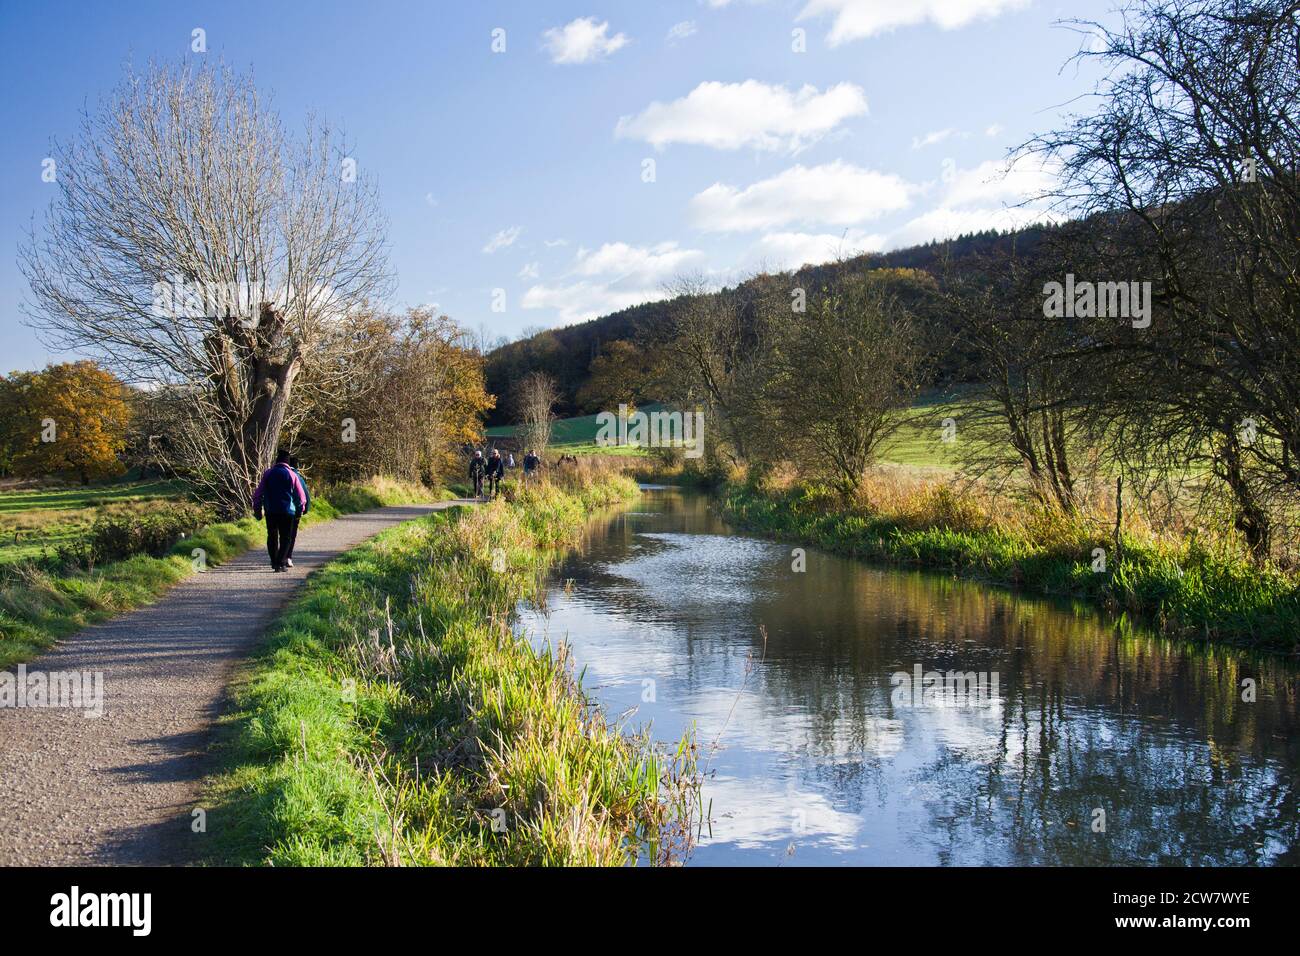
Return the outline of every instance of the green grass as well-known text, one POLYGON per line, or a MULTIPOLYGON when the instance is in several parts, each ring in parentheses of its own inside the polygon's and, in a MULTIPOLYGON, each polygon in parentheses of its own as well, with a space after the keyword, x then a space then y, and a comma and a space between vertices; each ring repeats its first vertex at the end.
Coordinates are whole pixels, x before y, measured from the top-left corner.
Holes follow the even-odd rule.
MULTIPOLYGON (((942 400, 936 397, 926 397, 900 416, 905 420, 896 433, 882 446, 879 457, 881 461, 894 464, 949 469, 956 468, 955 445, 941 441, 940 429, 944 418, 951 417, 957 422, 959 431, 964 417, 968 417, 974 409, 974 399, 963 397, 951 400, 942 400)), ((551 451, 570 454, 607 454, 640 457, 650 454, 647 448, 622 446, 602 447, 594 445, 599 426, 595 414, 558 420, 554 424, 551 451)), ((516 426, 498 426, 485 431, 488 438, 514 437, 516 426)), ((648 412, 663 409, 663 404, 651 403, 639 409, 648 412)))
POLYGON ((884 463, 924 468, 955 469, 959 463, 956 453, 959 443, 942 441, 943 420, 952 417, 957 429, 957 436, 961 436, 963 426, 979 408, 974 399, 959 399, 946 401, 923 400, 901 415, 903 421, 898 430, 882 443, 878 453, 878 460, 884 463))
MULTIPOLYGON (((603 447, 594 444, 599 430, 597 415, 589 415, 557 420, 553 426, 550 450, 573 454, 593 453, 638 456, 646 454, 646 449, 621 446, 603 447)), ((514 437, 517 426, 498 426, 485 430, 488 438, 514 437)), ((648 413, 663 409, 663 404, 651 403, 637 409, 648 413)))
POLYGON ((210 784, 208 823, 212 864, 329 865, 622 865, 642 859, 665 861, 687 823, 693 750, 686 741, 675 753, 660 753, 645 736, 626 736, 604 718, 572 677, 562 652, 537 651, 510 630, 511 613, 553 559, 550 547, 574 544, 590 510, 635 494, 635 483, 606 475, 583 487, 512 489, 510 498, 457 514, 444 513, 385 532, 313 576, 304 595, 288 609, 235 694, 235 708, 223 733, 222 770, 210 784))
POLYGON ((100 516, 122 514, 143 515, 189 497, 183 483, 169 480, 147 481, 125 481, 78 487, 42 488, 0 492, 0 565, 41 557, 83 535, 100 516))
POLYGON ((154 480, 156 481, 108 483, 76 487, 42 488, 0 492, 0 515, 31 511, 63 510, 85 508, 120 502, 178 498, 184 496, 185 490, 183 483, 172 480, 154 480))
MULTIPOLYGON (((203 549, 205 563, 217 566, 265 540, 263 526, 249 518, 241 521, 213 524, 182 540, 164 557, 141 555, 101 565, 92 570, 55 573, 35 565, 16 563, 0 571, 0 669, 32 658, 53 645, 60 638, 92 624, 153 601, 195 571, 194 549, 203 549)), ((365 483, 322 489, 304 523, 308 526, 346 513, 436 497, 433 493, 382 478, 365 483)))
POLYGON ((1045 515, 1038 532, 1010 525, 969 520, 961 515, 962 506, 946 488, 933 492, 931 503, 906 515, 873 513, 860 508, 845 508, 821 488, 802 485, 780 493, 737 484, 726 487, 721 498, 727 517, 739 527, 784 539, 810 543, 829 551, 880 562, 936 569, 1030 592, 1076 598, 1148 622, 1171 634, 1293 653, 1300 645, 1300 580, 1275 568, 1256 566, 1230 547, 1208 547, 1193 539, 1179 545, 1125 538, 1123 560, 1117 560, 1108 541, 1102 540, 1081 520, 1045 515), (1093 571, 1093 548, 1099 545, 1110 552, 1106 571, 1093 571))

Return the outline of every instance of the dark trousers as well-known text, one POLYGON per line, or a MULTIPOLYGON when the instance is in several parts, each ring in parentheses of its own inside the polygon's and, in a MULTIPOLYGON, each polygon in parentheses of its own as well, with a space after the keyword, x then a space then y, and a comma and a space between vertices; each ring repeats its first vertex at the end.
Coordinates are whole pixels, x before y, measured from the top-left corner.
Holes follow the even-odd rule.
POLYGON ((294 516, 289 514, 275 514, 267 513, 265 517, 267 529, 267 548, 273 569, 283 567, 292 547, 294 516))
POLYGON ((483 475, 476 475, 472 477, 473 485, 473 491, 474 497, 482 497, 483 479, 483 475))
POLYGON ((301 515, 295 515, 291 517, 291 528, 289 534, 289 543, 286 558, 292 559, 299 526, 301 519, 301 515))
POLYGON ((494 498, 499 492, 501 477, 493 475, 488 477, 489 493, 494 498))

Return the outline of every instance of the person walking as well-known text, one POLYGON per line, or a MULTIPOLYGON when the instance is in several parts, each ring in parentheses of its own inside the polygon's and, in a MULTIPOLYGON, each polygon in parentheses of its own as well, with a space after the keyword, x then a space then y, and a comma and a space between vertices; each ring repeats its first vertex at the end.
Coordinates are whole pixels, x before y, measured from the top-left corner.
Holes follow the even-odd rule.
POLYGON ((301 514, 306 506, 307 498, 297 474, 290 466, 290 455, 284 450, 277 455, 276 464, 264 472, 252 497, 254 519, 261 520, 264 512, 267 528, 267 548, 274 573, 287 571, 287 555, 290 548, 294 517, 301 514))
POLYGON ((486 463, 483 458, 481 450, 475 449, 471 458, 469 468, 469 476, 473 486, 473 495, 477 498, 482 498, 483 479, 486 472, 486 463))
POLYGON ((523 459, 524 477, 525 483, 534 477, 541 464, 540 458, 530 448, 523 459))
POLYGON ((498 449, 494 448, 487 463, 487 474, 490 496, 494 498, 499 494, 500 482, 505 473, 505 465, 498 449))
POLYGON ((295 514, 292 519, 289 542, 285 563, 288 568, 293 568, 293 553, 299 526, 301 520, 309 511, 311 504, 311 498, 308 486, 299 469, 299 462, 296 457, 290 456, 288 465, 297 477, 305 500, 300 514, 295 514))

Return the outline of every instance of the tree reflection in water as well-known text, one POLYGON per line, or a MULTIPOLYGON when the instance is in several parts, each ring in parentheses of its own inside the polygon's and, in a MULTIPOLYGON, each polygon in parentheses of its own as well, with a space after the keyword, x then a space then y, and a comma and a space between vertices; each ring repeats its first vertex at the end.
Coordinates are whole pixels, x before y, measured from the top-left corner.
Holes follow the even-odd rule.
POLYGON ((1140 864, 1241 865, 1298 862, 1300 823, 1294 780, 1300 757, 1296 740, 1298 670, 1278 660, 1165 640, 1071 604, 1029 599, 932 574, 882 570, 808 549, 806 572, 792 572, 791 546, 732 534, 699 494, 649 491, 630 510, 592 522, 582 549, 565 561, 537 608, 521 608, 521 626, 537 637, 569 638, 594 694, 615 714, 632 707, 667 740, 694 721, 706 749, 721 732, 704 798, 713 804, 712 834, 695 854, 699 864, 781 860, 792 843, 795 862, 886 864, 1140 864), (894 708, 889 675, 919 664, 926 670, 999 673, 999 698, 976 707, 894 708), (1241 681, 1256 680, 1258 700, 1242 702, 1241 681), (1105 832, 1093 831, 1098 810, 1105 813, 1105 832), (746 664, 761 657, 746 681, 746 664))

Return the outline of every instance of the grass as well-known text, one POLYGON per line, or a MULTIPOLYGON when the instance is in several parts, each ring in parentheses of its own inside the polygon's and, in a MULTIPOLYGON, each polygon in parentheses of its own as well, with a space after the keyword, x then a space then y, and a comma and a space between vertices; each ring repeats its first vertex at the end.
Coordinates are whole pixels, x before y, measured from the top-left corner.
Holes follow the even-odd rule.
POLYGON ((0 565, 41 557, 61 545, 70 543, 87 531, 99 517, 110 515, 144 515, 167 506, 178 500, 188 499, 184 485, 175 480, 117 482, 79 487, 37 488, 0 492, 0 565))
POLYGON ((945 570, 958 575, 1035 593, 1073 597, 1148 622, 1171 634, 1291 653, 1300 647, 1300 580, 1274 567, 1253 565, 1236 542, 1196 531, 1176 540, 1165 539, 1134 521, 1122 537, 1123 557, 1116 555, 1108 528, 1114 517, 1097 513, 1074 515, 956 491, 947 483, 919 481, 906 485, 877 476, 849 505, 824 487, 805 483, 765 486, 735 481, 722 490, 724 512, 738 527, 784 539, 807 542, 833 552, 886 563, 945 570), (1105 550, 1105 570, 1094 570, 1097 547, 1105 550))
MULTIPOLYGON (((895 464, 950 470, 958 465, 953 450, 955 445, 941 441, 940 431, 944 418, 952 417, 960 429, 963 419, 972 413, 974 399, 968 396, 953 398, 926 396, 901 416, 904 420, 897 431, 883 446, 879 456, 882 461, 895 464)), ((621 455, 631 457, 645 457, 651 453, 648 448, 625 446, 603 447, 594 445, 598 429, 596 414, 555 421, 550 451, 577 455, 586 454, 621 455)), ((515 436, 515 426, 498 426, 485 431, 488 438, 506 438, 515 436)), ((657 402, 638 408, 648 413, 665 407, 657 402)))
MULTIPOLYGON (((603 447, 595 444, 599 426, 595 414, 558 420, 554 422, 550 445, 551 451, 577 455, 587 453, 632 456, 642 456, 648 452, 645 448, 623 446, 603 447)), ((517 426, 498 426, 485 430, 488 439, 514 437, 517 426)), ((662 410, 664 406, 658 403, 651 403, 636 409, 647 413, 658 410, 662 410)))
POLYGON ((625 477, 602 473, 525 489, 512 486, 505 498, 481 507, 436 515, 386 532, 317 573, 269 636, 268 644, 235 694, 235 709, 224 731, 223 769, 210 784, 211 863, 289 865, 619 865, 645 860, 668 863, 688 828, 695 751, 687 740, 667 754, 655 749, 646 735, 628 736, 605 719, 572 676, 564 648, 537 650, 510 629, 513 608, 535 589, 556 548, 575 543, 590 511, 635 494, 635 484, 625 477))
MULTIPOLYGON (((196 570, 195 549, 203 549, 205 563, 216 566, 260 543, 264 535, 261 524, 250 519, 210 525, 181 541, 165 556, 138 555, 88 570, 55 573, 31 563, 11 563, 0 575, 0 668, 33 658, 60 639, 86 626, 153 601, 196 570)), ((436 497, 430 491, 383 478, 362 483, 321 489, 304 523, 308 525, 346 513, 436 497)))

